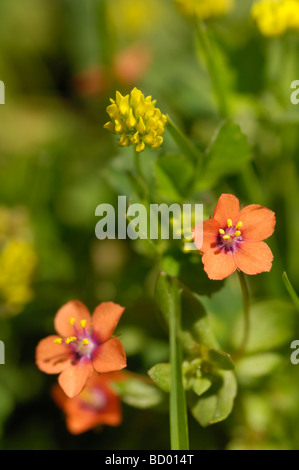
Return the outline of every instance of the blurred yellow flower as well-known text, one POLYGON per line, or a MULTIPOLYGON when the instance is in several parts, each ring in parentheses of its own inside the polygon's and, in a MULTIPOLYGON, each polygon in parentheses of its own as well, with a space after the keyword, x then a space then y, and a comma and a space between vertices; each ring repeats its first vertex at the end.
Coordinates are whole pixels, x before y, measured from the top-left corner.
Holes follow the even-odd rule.
POLYGON ((279 36, 285 33, 289 30, 299 30, 299 0, 261 0, 253 5, 251 13, 253 18, 262 34, 266 36, 279 36))
POLYGON ((189 17, 196 17, 203 20, 218 16, 225 15, 233 9, 234 5, 234 0, 174 0, 176 5, 181 13, 189 17))
POLYGON ((136 37, 136 35, 142 33, 146 30, 155 28, 158 15, 161 8, 160 1, 158 0, 115 0, 107 2, 108 14, 109 20, 116 29, 116 31, 127 35, 136 37))
POLYGON ((0 207, 0 300, 1 308, 6 312, 12 314, 18 313, 23 309, 24 305, 30 301, 33 295, 31 288, 32 277, 37 264, 37 256, 31 241, 31 236, 29 223, 27 215, 22 209, 9 209, 5 207, 0 207))
POLYGON ((5 246, 3 250, 0 254, 0 294, 5 304, 7 304, 8 310, 12 311, 16 313, 22 309, 24 305, 30 301, 33 294, 30 286, 32 275, 37 263, 37 257, 32 245, 26 242, 17 240, 10 240, 5 246))
POLYGON ((135 87, 130 94, 123 96, 120 92, 116 91, 116 100, 110 99, 111 103, 107 108, 107 112, 111 120, 104 125, 105 128, 116 134, 121 135, 118 144, 123 147, 133 145, 137 152, 142 152, 146 146, 153 149, 159 149, 163 141, 164 128, 168 118, 159 109, 155 107, 156 100, 152 100, 151 96, 145 97, 142 92, 135 87))

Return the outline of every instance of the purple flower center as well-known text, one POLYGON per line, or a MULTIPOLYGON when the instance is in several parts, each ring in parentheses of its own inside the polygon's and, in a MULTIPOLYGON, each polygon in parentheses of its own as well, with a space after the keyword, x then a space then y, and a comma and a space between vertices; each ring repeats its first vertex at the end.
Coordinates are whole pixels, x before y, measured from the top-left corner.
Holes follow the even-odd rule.
POLYGON ((85 388, 83 392, 80 395, 81 406, 90 410, 97 412, 101 411, 106 407, 108 403, 108 399, 107 395, 103 389, 99 387, 95 386, 93 387, 89 387, 85 388))
POLYGON ((71 336, 65 339, 65 343, 70 346, 74 353, 75 359, 79 360, 83 358, 91 359, 93 354, 94 350, 98 347, 99 343, 91 331, 86 329, 86 320, 82 320, 80 323, 80 327, 75 324, 75 319, 71 318, 69 323, 73 326, 74 332, 74 336, 71 336))
POLYGON ((217 247, 222 251, 228 254, 233 254, 237 251, 239 247, 244 241, 240 230, 242 226, 242 222, 239 222, 235 225, 233 225, 232 220, 228 218, 227 222, 227 226, 223 229, 219 229, 219 232, 217 238, 217 247))

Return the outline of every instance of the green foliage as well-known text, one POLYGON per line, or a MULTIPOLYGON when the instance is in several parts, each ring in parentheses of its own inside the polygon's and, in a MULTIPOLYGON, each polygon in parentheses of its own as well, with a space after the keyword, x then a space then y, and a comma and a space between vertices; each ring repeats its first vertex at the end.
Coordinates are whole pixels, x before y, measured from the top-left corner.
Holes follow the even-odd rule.
MULTIPOLYGON (((65 449, 169 449, 169 393, 171 397, 172 436, 180 447, 187 447, 187 408, 189 412, 189 436, 191 449, 299 449, 298 366, 290 362, 291 343, 299 337, 298 299, 299 285, 298 266, 299 106, 290 103, 291 81, 299 78, 298 33, 272 38, 263 38, 250 17, 251 0, 236 1, 233 13, 202 23, 198 31, 174 7, 174 1, 150 0, 52 1, 24 0, 0 1, 0 67, 6 90, 6 104, 0 107, 0 206, 28 214, 30 222, 24 229, 32 241, 39 261, 32 284, 33 297, 16 317, 4 315, 5 309, 0 311, 0 340, 5 343, 6 363, 0 365, 0 450, 65 449), (250 301, 248 340, 241 356, 237 355, 245 334, 241 291, 236 274, 223 281, 211 281, 203 269, 202 256, 197 252, 185 253, 182 240, 149 240, 149 224, 142 240, 97 240, 95 234, 97 204, 110 203, 117 209, 117 196, 127 196, 127 206, 141 202, 149 212, 150 203, 204 204, 204 219, 212 213, 220 193, 236 194, 242 206, 259 203, 276 212, 275 234, 267 242, 275 255, 271 272, 249 277, 250 301), (127 354, 130 380, 113 384, 123 403, 123 421, 120 427, 103 426, 99 432, 92 431, 74 437, 65 426, 65 418, 52 399, 52 388, 58 377, 44 374, 35 366, 35 349, 39 340, 53 332, 53 318, 58 309, 70 299, 81 299, 91 310, 102 301, 113 301, 126 307, 116 332, 127 354), (147 150, 140 154, 138 163, 131 148, 117 148, 116 138, 102 128, 108 118, 105 109, 117 89, 125 95, 135 86, 158 101, 157 106, 169 116, 161 151, 147 150)), ((0 246, 15 230, 3 235, 4 221, 0 218, 0 246)), ((126 223, 138 231, 138 219, 128 215, 126 223)))
POLYGON ((197 190, 201 190, 214 187, 221 179, 229 175, 234 175, 243 171, 251 158, 251 150, 247 138, 241 129, 239 125, 233 122, 224 122, 218 130, 216 134, 213 138, 210 146, 206 153, 203 168, 197 175, 196 188, 197 190))
POLYGON ((145 381, 138 379, 133 378, 122 382, 118 382, 113 385, 114 389, 119 395, 124 403, 131 406, 141 409, 145 409, 149 408, 154 407, 161 404, 163 400, 163 394, 157 388, 150 384, 145 381))
POLYGON ((204 427, 217 423, 227 418, 232 411, 234 399, 237 392, 237 385, 235 375, 230 371, 222 371, 213 377, 213 382, 211 387, 202 395, 197 399, 194 394, 190 399, 191 412, 196 420, 204 427))

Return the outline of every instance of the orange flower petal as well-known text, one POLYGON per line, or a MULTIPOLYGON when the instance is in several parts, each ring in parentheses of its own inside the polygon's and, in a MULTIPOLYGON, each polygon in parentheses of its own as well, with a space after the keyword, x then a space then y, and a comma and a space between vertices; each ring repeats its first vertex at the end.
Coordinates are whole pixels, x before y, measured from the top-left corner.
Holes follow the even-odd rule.
POLYGON ((241 230, 243 238, 247 241, 261 241, 266 239, 272 235, 274 231, 275 223, 276 225, 275 213, 269 209, 262 206, 255 204, 247 206, 240 211, 240 220, 243 224, 241 230))
POLYGON ((78 414, 67 415, 66 419, 66 423, 68 430, 71 434, 76 435, 83 433, 95 427, 99 424, 95 414, 87 409, 83 414, 81 409, 78 414))
POLYGON ((72 300, 67 303, 59 309, 55 317, 54 321, 54 325, 56 330, 58 334, 64 337, 74 336, 74 328, 70 323, 70 318, 74 318, 75 320, 74 326, 80 328, 80 320, 86 320, 86 329, 90 329, 90 314, 88 310, 85 305, 81 302, 77 300, 72 300))
POLYGON ((121 316, 125 309, 121 306, 112 302, 104 302, 97 306, 92 316, 92 324, 93 330, 97 335, 100 341, 104 342, 109 339, 112 335, 119 321, 121 316))
POLYGON ((204 253, 210 248, 214 248, 217 241, 217 237, 219 232, 220 226, 217 221, 213 219, 208 220, 204 221, 202 226, 203 232, 203 239, 202 246, 200 246, 200 237, 199 233, 201 229, 201 224, 199 224, 195 227, 194 236, 194 242, 198 250, 204 253), (198 239, 198 244, 197 242, 198 239))
POLYGON ((55 335, 51 335, 41 340, 38 344, 36 350, 36 364, 39 369, 44 372, 50 374, 56 374, 61 372, 67 367, 68 367, 72 360, 72 354, 70 348, 64 344, 55 344, 54 340, 60 338, 55 335))
POLYGON ((259 242, 251 242, 242 244, 234 255, 235 262, 238 268, 242 271, 247 274, 252 275, 258 274, 262 272, 268 272, 271 270, 273 258, 273 255, 271 250, 266 243, 261 241, 259 242))
POLYGON ((88 379, 91 375, 93 371, 93 366, 89 360, 84 360, 71 365, 64 370, 58 377, 58 381, 61 387, 68 397, 72 398, 76 396, 81 392, 85 385, 88 379))
POLYGON ((202 260, 204 264, 204 269, 210 279, 215 280, 222 280, 232 274, 236 269, 236 265, 233 257, 231 254, 227 254, 221 251, 217 248, 213 248, 215 249, 210 249, 203 255, 202 260))
POLYGON ((97 372, 103 373, 120 370, 126 367, 126 357, 125 352, 121 343, 118 339, 112 338, 98 347, 95 356, 93 360, 93 365, 97 372))
POLYGON ((240 219, 239 218, 240 208, 239 201, 234 195, 228 194, 222 194, 219 199, 216 206, 214 211, 213 218, 219 223, 221 228, 227 227, 227 219, 231 219, 234 226, 240 219))
POLYGON ((105 387, 104 391, 108 401, 106 406, 100 412, 83 406, 84 400, 82 402, 79 396, 72 399, 72 405, 67 412, 67 416, 66 421, 68 429, 72 434, 80 434, 99 425, 105 425, 116 426, 120 424, 122 419, 122 415, 120 399, 109 389, 105 387))

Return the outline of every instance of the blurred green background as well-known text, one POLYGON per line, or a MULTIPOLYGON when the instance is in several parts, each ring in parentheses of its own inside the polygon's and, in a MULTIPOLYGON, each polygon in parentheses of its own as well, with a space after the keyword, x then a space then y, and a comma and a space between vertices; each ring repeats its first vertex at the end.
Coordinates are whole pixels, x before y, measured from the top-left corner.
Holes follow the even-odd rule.
MULTIPOLYGON (((0 449, 169 449, 169 427, 167 407, 139 410, 123 404, 123 423, 117 428, 106 428, 74 437, 66 429, 63 414, 52 401, 50 391, 57 377, 44 374, 35 367, 35 348, 39 340, 54 332, 53 321, 57 309, 70 299, 80 299, 92 310, 102 301, 111 300, 127 307, 118 328, 128 357, 128 369, 144 375, 156 362, 168 362, 168 337, 160 322, 153 295, 157 266, 145 244, 127 240, 97 240, 95 234, 95 208, 102 203, 116 204, 117 195, 133 195, 127 173, 134 163, 132 149, 119 149, 113 136, 102 128, 108 118, 105 109, 116 90, 127 94, 135 86, 158 100, 158 107, 172 118, 202 150, 207 147, 220 121, 208 74, 198 52, 193 28, 177 11, 172 0, 0 0, 0 79, 5 83, 6 103, 1 106, 0 147, 0 240, 3 244, 15 238, 25 244, 21 254, 9 257, 8 275, 1 282, 0 338, 5 344, 5 365, 0 365, 0 449), (21 293, 17 299, 6 294, 18 286, 21 293)), ((250 18, 251 0, 237 0, 233 13, 208 23, 218 47, 222 78, 231 96, 232 117, 247 135, 253 158, 252 169, 259 182, 258 186, 244 183, 240 174, 228 174, 192 195, 192 201, 205 204, 206 215, 210 214, 221 192, 234 192, 244 204, 262 204, 277 212, 276 235, 269 241, 275 259, 272 271, 250 279, 251 292, 256 303, 253 309, 253 354, 238 368, 239 392, 231 416, 223 423, 204 429, 190 416, 190 449, 298 449, 299 387, 299 367, 290 363, 290 343, 299 336, 298 314, 293 307, 281 279, 282 272, 286 269, 295 289, 299 292, 298 262, 299 214, 298 210, 299 108, 290 103, 290 83, 299 78, 298 52, 299 34, 290 34, 273 40, 262 37, 250 18), (269 356, 259 363, 261 353, 269 356)), ((233 333, 242 319, 242 305, 237 280, 232 277, 216 295, 202 297, 221 345, 228 353, 234 342, 233 333)), ((151 175, 159 152, 145 151, 141 156, 142 171, 151 175)), ((170 136, 166 132, 163 151, 178 152, 170 136)), ((198 282, 203 278, 198 265, 198 282)), ((0 271, 6 267, 0 258, 0 271)))

